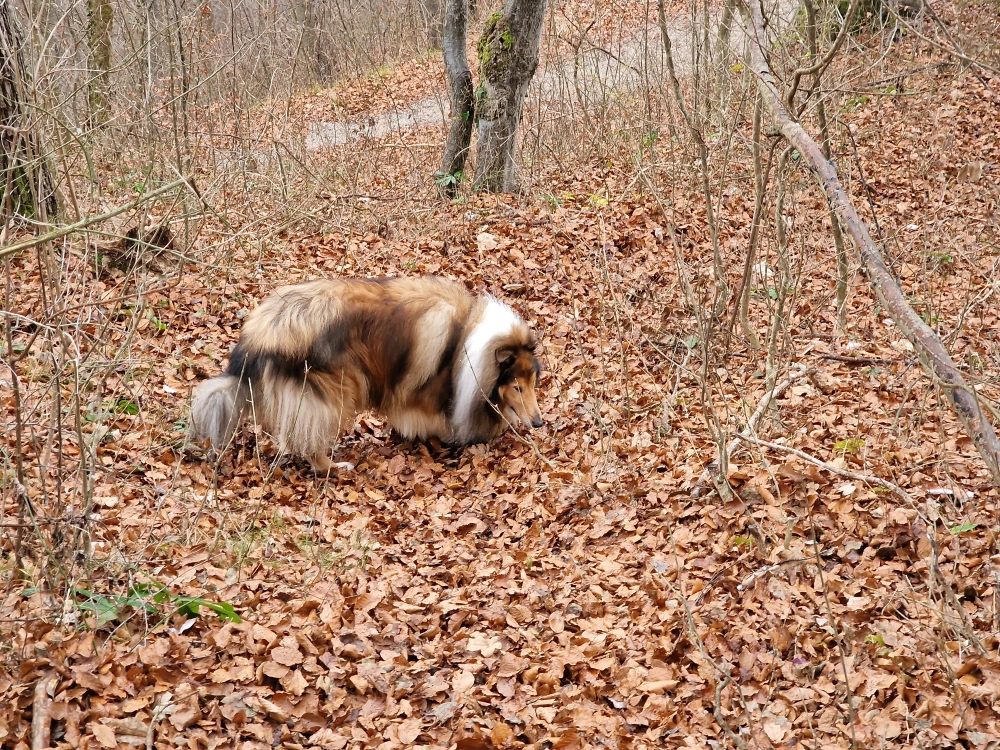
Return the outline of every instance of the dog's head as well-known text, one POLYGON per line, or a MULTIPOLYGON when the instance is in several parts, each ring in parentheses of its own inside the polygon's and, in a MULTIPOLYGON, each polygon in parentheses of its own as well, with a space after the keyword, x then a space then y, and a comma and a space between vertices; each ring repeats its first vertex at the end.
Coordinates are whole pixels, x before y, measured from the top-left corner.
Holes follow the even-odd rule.
POLYGON ((535 390, 541 369, 540 364, 535 355, 536 340, 533 334, 529 333, 513 342, 505 342, 496 352, 496 360, 498 368, 498 377, 496 391, 499 409, 506 420, 514 427, 521 425, 526 428, 540 428, 543 423, 541 414, 537 401, 535 390))

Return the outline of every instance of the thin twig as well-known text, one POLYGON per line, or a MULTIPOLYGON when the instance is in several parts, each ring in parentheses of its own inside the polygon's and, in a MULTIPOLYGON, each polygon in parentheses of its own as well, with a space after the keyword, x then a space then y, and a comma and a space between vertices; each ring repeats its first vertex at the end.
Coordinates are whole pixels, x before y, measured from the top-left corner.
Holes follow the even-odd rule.
MULTIPOLYGON (((953 48, 951 52, 969 65, 976 78, 987 91, 994 92, 989 83, 981 74, 977 68, 981 68, 995 73, 1000 72, 997 68, 992 67, 964 54, 931 4, 930 0, 924 0, 924 6, 947 38, 953 48)), ((894 9, 889 6, 892 13, 909 28, 912 28, 910 24, 905 22, 894 9)))
MULTIPOLYGON (((762 397, 755 411, 748 420, 747 427, 732 439, 726 447, 727 459, 731 457, 742 441, 746 440, 755 433, 760 422, 773 400, 779 396, 796 381, 815 372, 814 368, 792 372, 785 380, 775 386, 762 397)), ((702 473, 695 485, 691 495, 698 496, 698 490, 707 486, 711 480, 711 471, 706 468, 702 473)))
POLYGON ((793 109, 793 101, 802 76, 807 75, 819 74, 832 60, 847 37, 855 15, 860 5, 860 0, 852 0, 852 1, 838 35, 828 51, 821 59, 811 66, 796 69, 793 74, 793 78, 786 97, 786 103, 789 109, 793 109))
POLYGON ((764 24, 760 7, 752 3, 745 10, 748 14, 751 67, 758 81, 758 87, 771 112, 776 129, 803 157, 802 162, 809 167, 843 227, 855 243, 870 284, 881 306, 912 345, 925 370, 934 384, 939 386, 976 447, 996 486, 1000 486, 1000 440, 980 404, 978 395, 968 383, 937 335, 914 310, 888 267, 884 254, 871 237, 867 224, 862 220, 841 183, 836 168, 825 156, 816 142, 787 110, 765 53, 763 31, 764 24))
POLYGON ((881 365, 885 366, 904 362, 905 360, 901 359, 891 360, 875 358, 859 357, 820 352, 810 352, 811 355, 824 359, 842 362, 848 364, 860 366, 870 366, 881 365))

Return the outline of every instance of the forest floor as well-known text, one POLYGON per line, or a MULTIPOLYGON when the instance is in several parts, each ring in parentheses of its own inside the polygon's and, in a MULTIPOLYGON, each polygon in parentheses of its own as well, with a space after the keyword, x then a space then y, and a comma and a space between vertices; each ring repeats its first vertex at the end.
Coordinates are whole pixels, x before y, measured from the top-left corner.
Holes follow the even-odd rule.
MULTIPOLYGON (((52 350, 32 350, 34 327, 14 329, 26 437, 16 446, 11 375, 0 374, 8 456, 22 456, 25 492, 36 508, 74 519, 59 537, 26 523, 9 471, 0 505, 3 565, 10 567, 17 523, 20 571, 0 594, 0 747, 32 747, 32 716, 48 719, 59 747, 446 748, 997 748, 1000 728, 1000 498, 974 448, 853 264, 844 332, 836 330, 836 266, 825 203, 806 170, 789 172, 785 214, 794 277, 778 348, 778 380, 802 371, 754 433, 772 446, 744 445, 728 467, 733 499, 694 491, 718 449, 708 425, 738 433, 765 393, 766 352, 752 348, 737 328, 727 349, 718 328, 705 347, 712 296, 711 239, 698 180, 669 176, 690 168, 690 157, 661 137, 637 173, 634 153, 610 148, 586 160, 537 156, 522 194, 437 200, 430 182, 443 141, 438 125, 321 151, 307 162, 318 183, 283 181, 258 163, 221 187, 207 167, 196 177, 215 213, 183 239, 183 258, 158 268, 97 270, 83 243, 57 248, 61 296, 45 299, 38 255, 19 256, 9 266, 14 312, 30 320, 55 303, 72 316, 79 379, 100 360, 112 363, 78 427, 53 440, 52 350), (266 436, 248 428, 216 466, 185 439, 191 387, 222 369, 247 312, 274 287, 309 277, 442 273, 505 298, 535 325, 541 342, 543 429, 459 451, 402 441, 372 414, 361 415, 338 451, 356 470, 318 479, 298 460, 279 460, 266 436), (842 470, 895 483, 901 492, 812 465, 787 447, 842 470), (67 554, 84 526, 90 542, 81 554, 67 554), (80 452, 95 463, 80 474, 80 452)), ((891 79, 843 95, 837 156, 843 178, 889 256, 905 290, 989 405, 1000 397, 1000 171, 1000 75, 957 67, 939 47, 901 40, 891 79)), ((727 171, 714 176, 721 251, 733 289, 739 284, 755 204, 749 146, 753 107, 738 110, 727 171)), ((361 80, 293 99, 294 132, 326 119, 323 100, 359 113, 385 111, 361 80)), ((763 340, 773 319, 778 269, 769 239, 752 276, 751 324, 763 340)), ((400 66, 399 80, 420 80, 420 60, 400 66)), ((718 134, 709 140, 714 155, 731 148, 718 134)), ((526 117, 526 145, 541 120, 526 117)), ((426 98, 417 85, 404 104, 426 98)))

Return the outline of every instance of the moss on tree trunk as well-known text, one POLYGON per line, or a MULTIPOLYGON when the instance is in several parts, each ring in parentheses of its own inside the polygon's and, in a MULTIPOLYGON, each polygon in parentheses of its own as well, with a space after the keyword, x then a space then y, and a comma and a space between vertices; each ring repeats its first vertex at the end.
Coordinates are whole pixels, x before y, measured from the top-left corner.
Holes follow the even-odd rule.
POLYGON ((490 16, 477 43, 480 83, 475 89, 465 54, 466 26, 468 11, 467 0, 446 0, 444 34, 442 40, 443 55, 451 89, 452 116, 442 168, 436 175, 445 195, 454 195, 469 151, 473 126, 478 125, 475 189, 492 192, 516 190, 515 157, 516 136, 527 88, 537 68, 542 24, 545 12, 546 0, 507 0, 502 10, 490 16))
POLYGON ((545 11, 545 0, 508 0, 502 12, 495 13, 488 19, 477 45, 477 54, 480 71, 480 86, 477 92, 476 114, 478 127, 478 147, 475 188, 479 190, 496 192, 516 190, 515 155, 516 140, 525 94, 537 67, 542 23, 545 11))

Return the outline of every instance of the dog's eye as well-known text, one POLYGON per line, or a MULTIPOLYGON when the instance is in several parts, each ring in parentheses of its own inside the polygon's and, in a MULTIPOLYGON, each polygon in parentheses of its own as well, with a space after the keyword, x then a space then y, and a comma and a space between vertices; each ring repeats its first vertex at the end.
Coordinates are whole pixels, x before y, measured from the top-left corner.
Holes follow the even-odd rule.
POLYGON ((514 387, 515 391, 519 393, 522 391, 521 386, 517 384, 515 384, 514 387))

